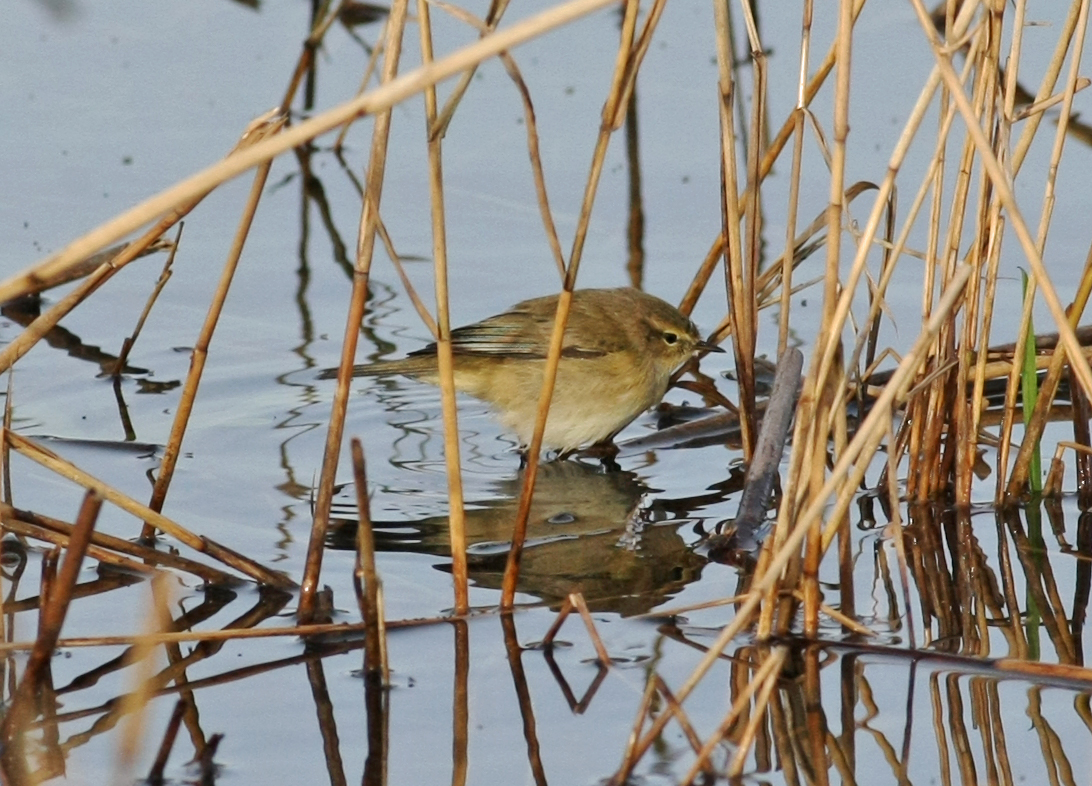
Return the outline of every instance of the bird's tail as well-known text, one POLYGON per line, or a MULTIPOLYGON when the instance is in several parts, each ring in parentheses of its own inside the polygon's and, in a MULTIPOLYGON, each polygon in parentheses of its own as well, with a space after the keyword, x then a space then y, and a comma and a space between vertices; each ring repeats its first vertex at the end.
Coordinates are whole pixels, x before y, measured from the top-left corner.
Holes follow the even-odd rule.
MULTIPOLYGON (((437 372, 437 362, 434 356, 412 356, 402 359, 376 362, 354 366, 352 376, 388 376, 401 375, 413 377, 425 377, 434 376, 437 372)), ((319 379, 335 379, 339 370, 335 367, 323 370, 319 375, 319 379)))

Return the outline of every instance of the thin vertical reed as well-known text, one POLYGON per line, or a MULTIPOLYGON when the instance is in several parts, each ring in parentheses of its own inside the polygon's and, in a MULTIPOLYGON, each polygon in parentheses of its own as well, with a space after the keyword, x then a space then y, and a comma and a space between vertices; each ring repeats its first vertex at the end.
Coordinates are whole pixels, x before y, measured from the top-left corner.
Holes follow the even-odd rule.
POLYGON ((382 667, 386 662, 386 640, 380 609, 379 595, 381 584, 375 562, 374 534, 372 529, 365 460, 360 439, 354 438, 350 441, 358 512, 357 547, 355 574, 358 584, 362 620, 366 626, 364 642, 365 661, 364 668, 366 676, 376 679, 382 684, 387 684, 388 676, 382 667))
POLYGON ((454 659, 452 716, 453 720, 452 747, 453 768, 452 786, 465 786, 468 772, 469 724, 469 694, 470 654, 470 640, 468 624, 465 619, 453 619, 451 623, 454 635, 454 659))
MULTIPOLYGON (((429 134, 427 142, 429 169, 429 183, 432 223, 432 246, 437 313, 437 329, 436 344, 444 430, 444 453, 448 482, 449 537, 451 546, 455 607, 456 614, 466 614, 469 610, 465 515, 461 471, 457 411, 455 393, 447 269, 446 224, 443 193, 442 150, 442 134, 429 134)), ((433 58, 430 13, 426 0, 417 0, 417 6, 423 65, 429 65, 433 58)), ((435 122, 437 113, 436 89, 433 84, 424 91, 426 129, 431 129, 435 122)))
POLYGON ((154 761, 145 780, 154 786, 164 783, 164 772, 186 709, 186 704, 182 699, 176 702, 170 718, 168 722, 154 761))
POLYGON ((765 121, 768 66, 751 4, 741 3, 750 48, 752 76, 753 76, 751 118, 746 155, 747 182, 754 185, 743 204, 743 214, 746 242, 740 294, 732 302, 733 317, 740 310, 734 326, 740 328, 734 335, 733 344, 736 349, 737 375, 740 397, 741 419, 748 424, 744 431, 744 458, 748 461, 752 457, 757 437, 757 420, 754 360, 756 352, 758 323, 756 281, 762 253, 762 231, 763 221, 760 181, 761 152, 766 134, 765 121))
POLYGON ((513 614, 509 612, 502 612, 500 619, 503 631, 505 648, 519 708, 529 764, 536 786, 546 786, 547 782, 541 756, 541 747, 537 737, 537 726, 534 714, 534 708, 522 660, 522 649, 519 643, 513 614))
MULTIPOLYGON (((391 118, 391 111, 387 109, 376 115, 370 152, 350 299, 335 392, 332 405, 307 554, 301 586, 298 612, 300 621, 306 624, 314 620, 315 602, 341 447, 360 324, 366 311, 366 300, 382 191, 391 118)), ((408 0, 399 0, 392 5, 388 20, 382 81, 386 85, 393 81, 397 73, 406 18, 408 0)))
MULTIPOLYGON (((984 357, 989 335, 988 315, 981 312, 985 306, 982 291, 990 255, 985 233, 989 220, 990 202, 990 182, 984 173, 978 172, 974 233, 977 239, 969 249, 964 259, 979 271, 971 280, 958 345, 956 376, 958 380, 972 379, 972 390, 981 391, 983 384, 984 357)), ((977 436, 981 409, 974 395, 967 395, 963 385, 956 385, 954 407, 954 476, 949 482, 954 488, 954 502, 961 506, 970 506, 974 464, 977 460, 977 436)), ((990 11, 981 29, 987 41, 980 50, 974 94, 976 115, 983 126, 993 128, 996 124, 995 109, 998 105, 997 64, 1000 60, 1001 14, 990 11)), ((953 211, 959 211, 960 221, 954 221, 952 258, 957 254, 964 215, 968 212, 968 205, 957 199, 953 203, 953 211)), ((994 134, 994 144, 998 146, 1001 136, 994 134)), ((970 192, 970 177, 966 180, 970 192)))
POLYGON ((791 304, 793 263, 803 151, 807 77, 809 64, 813 7, 812 0, 804 0, 802 14, 799 79, 796 109, 791 115, 793 140, 791 171, 789 181, 789 196, 786 214, 786 245, 781 261, 781 288, 777 356, 781 357, 788 345, 791 304))
MULTIPOLYGON (((812 463, 806 469, 812 494, 823 486, 826 474, 826 450, 819 447, 827 443, 829 436, 827 420, 832 409, 842 405, 837 391, 842 388, 841 374, 829 375, 830 363, 841 362, 840 324, 834 322, 838 300, 842 229, 844 209, 846 145, 849 132, 848 118, 853 26, 851 0, 842 0, 839 4, 839 20, 837 38, 838 63, 835 78, 832 159, 827 214, 827 256, 823 296, 823 314, 815 344, 816 350, 822 361, 818 366, 813 362, 813 370, 805 384, 813 385, 816 403, 815 427, 809 437, 815 444, 812 463)), ((818 563, 821 556, 820 522, 816 520, 809 535, 804 567, 804 607, 806 635, 814 635, 818 629, 818 563)), ((847 293, 853 288, 852 283, 843 290, 847 293)))
POLYGON ((752 309, 747 306, 746 300, 753 297, 753 292, 746 289, 743 253, 744 246, 741 229, 743 213, 758 188, 757 183, 745 193, 743 200, 738 198, 737 149, 735 118, 732 112, 736 87, 733 74, 735 55, 727 3, 714 2, 714 19, 718 71, 721 186, 721 233, 726 239, 724 247, 724 267, 730 322, 735 339, 733 343, 735 365, 740 381, 740 424, 744 461, 750 461, 757 435, 755 418, 753 380, 745 370, 753 364, 753 353, 747 358, 748 337, 752 334, 750 319, 752 309))
MULTIPOLYGON (((193 409, 208 355, 209 348, 222 311, 272 165, 268 160, 257 169, 216 289, 192 352, 189 371, 179 399, 167 444, 164 450, 148 507, 157 512, 162 512, 166 497, 181 451, 181 446, 193 409)), ((261 131, 262 135, 276 134, 288 120, 285 114, 268 119, 261 131)), ((142 541, 154 538, 154 526, 145 521, 141 536, 142 541)))
POLYGON ((639 289, 643 287, 645 255, 644 247, 645 217, 642 196, 642 176, 641 172, 639 122, 637 91, 633 89, 626 107, 625 134, 626 152, 625 156, 628 181, 627 257, 626 269, 630 286, 639 289))
POLYGON ((14 390, 13 385, 13 372, 9 370, 7 376, 7 382, 3 420, 3 430, 0 434, 0 461, 2 465, 3 500, 8 506, 13 504, 10 464, 10 444, 7 437, 11 432, 14 390))
POLYGON ((649 11, 640 37, 634 40, 639 4, 633 0, 627 0, 619 46, 610 89, 602 113, 602 121, 596 143, 562 291, 559 295, 552 336, 546 359, 535 427, 530 444, 527 448, 525 474, 503 580, 501 607, 508 610, 513 606, 519 569, 542 445, 542 440, 556 376, 566 326, 589 223, 611 133, 623 122, 626 99, 653 31, 662 13, 664 1, 658 0, 649 11))
POLYGON ((770 654, 767 660, 772 666, 766 671, 763 663, 765 672, 760 679, 756 673, 755 681, 760 686, 755 702, 755 710, 748 719, 740 736, 736 742, 736 752, 728 766, 726 773, 729 779, 737 779, 741 776, 744 764, 750 751, 760 723, 764 720, 772 692, 777 686, 781 668, 788 656, 788 647, 776 647, 770 654))
MULTIPOLYGON (((1089 1, 1085 0, 1080 7, 1076 36, 1072 43, 1070 72, 1066 82, 1063 101, 1049 164, 1036 247, 1040 258, 1044 252, 1054 201, 1054 186, 1067 133, 1072 110, 1072 102, 1076 87, 1087 28, 1089 12, 1089 1)), ((1010 499, 1015 496, 1015 490, 1023 486, 1027 479, 1027 468, 1031 465, 1030 456, 1041 436, 1043 416, 1037 405, 1036 412, 1040 418, 1035 428, 1025 427, 1025 433, 1013 470, 1007 492, 1010 499)), ((1078 322, 1083 311, 1084 303, 1071 309, 1065 326, 1072 330, 1078 322)), ((1053 392, 1044 390, 1042 398, 1044 408, 1053 397, 1053 392)), ((1087 284, 1082 282, 1081 294, 1087 298, 1087 284)), ((1075 360, 1078 356, 1067 346, 1067 354, 1075 360)), ((1087 364, 1077 362, 1076 366, 1087 368, 1087 364)), ((1080 376, 1083 368, 1077 370, 1078 378, 1085 379, 1080 376)), ((1090 267, 1086 264, 1086 279, 1090 267)), ((1085 383, 1085 394, 1090 393, 1085 383)), ((1034 292, 1029 282, 1029 292, 1034 292)), ((1057 373, 1060 377, 1060 368, 1057 373)))

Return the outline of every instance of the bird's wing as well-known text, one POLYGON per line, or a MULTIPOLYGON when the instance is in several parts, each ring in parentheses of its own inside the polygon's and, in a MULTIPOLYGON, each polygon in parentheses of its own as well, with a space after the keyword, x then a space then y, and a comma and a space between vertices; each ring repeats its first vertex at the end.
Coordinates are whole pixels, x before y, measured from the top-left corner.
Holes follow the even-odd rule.
POLYGON ((530 359, 535 358, 544 358, 548 347, 552 317, 549 321, 542 319, 544 315, 517 307, 513 310, 452 331, 453 351, 458 354, 482 354, 494 356, 530 359))
MULTIPOLYGON (((454 329, 451 334, 453 352, 457 355, 485 355, 518 359, 544 359, 547 355, 555 320, 556 296, 526 301, 515 306, 509 311, 472 324, 454 329)), ((578 298, 574 301, 562 349, 562 358, 590 358, 599 357, 625 349, 627 338, 613 330, 614 323, 610 315, 602 313, 592 305, 578 298), (594 330, 573 330, 574 321, 584 325, 593 324, 598 327, 594 330)), ((431 344, 411 355, 435 354, 435 345, 431 344)))
MULTIPOLYGON (((554 310, 537 307, 527 308, 521 303, 510 311, 473 324, 453 329, 451 335, 453 353, 457 355, 485 355, 518 359, 544 359, 547 355, 554 322, 554 310)), ((562 353, 563 357, 587 358, 601 356, 610 350, 606 347, 597 346, 598 342, 575 342, 572 338, 572 330, 567 330, 562 353)), ((435 345, 431 344, 411 355, 435 354, 435 345)))

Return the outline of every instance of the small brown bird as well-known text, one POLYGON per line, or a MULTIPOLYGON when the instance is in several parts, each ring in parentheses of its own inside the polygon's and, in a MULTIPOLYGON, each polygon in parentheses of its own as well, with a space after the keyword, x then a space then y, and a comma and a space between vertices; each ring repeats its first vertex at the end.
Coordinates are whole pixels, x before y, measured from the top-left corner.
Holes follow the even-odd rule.
MULTIPOLYGON (((664 396, 672 373, 698 352, 724 351, 702 340, 696 326, 673 306, 658 298, 631 288, 575 290, 543 441, 543 448, 565 453, 608 440, 664 396)), ((491 404, 505 427, 516 434, 525 448, 531 440, 558 298, 554 295, 523 301, 503 313, 452 331, 455 388, 491 404)), ((439 384, 435 343, 402 359, 355 366, 354 376, 404 375, 433 384, 439 384)), ((336 368, 322 373, 323 378, 336 377, 336 368)))

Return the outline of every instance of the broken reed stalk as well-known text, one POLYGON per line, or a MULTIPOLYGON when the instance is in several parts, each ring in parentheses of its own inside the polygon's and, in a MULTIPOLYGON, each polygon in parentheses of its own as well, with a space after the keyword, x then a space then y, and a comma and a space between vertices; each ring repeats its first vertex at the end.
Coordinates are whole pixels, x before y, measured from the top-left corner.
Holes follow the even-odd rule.
MULTIPOLYGON (((35 539, 62 548, 67 548, 70 540, 68 536, 18 520, 5 517, 3 521, 3 529, 25 538, 35 539)), ((153 575, 156 571, 155 567, 120 556, 113 552, 92 544, 88 548, 86 554, 101 563, 109 565, 138 574, 153 575)))
POLYGON ((374 537, 370 515, 370 505, 367 487, 366 468, 362 445, 359 439, 352 438, 351 448, 358 512, 357 549, 355 575, 357 580, 362 619, 365 625, 364 668, 366 677, 377 680, 383 685, 389 684, 389 675, 384 667, 387 662, 386 651, 386 636, 380 601, 381 581, 376 567, 374 537))
MULTIPOLYGON (((0 371, 8 370, 33 347, 69 313, 79 305, 124 266, 141 256, 142 252, 158 240, 160 236, 196 206, 205 195, 201 195, 171 212, 137 240, 124 247, 117 256, 99 266, 83 281, 46 311, 38 316, 11 342, 0 353, 0 371)), ((36 292, 37 274, 33 270, 26 272, 16 297, 36 292)))
POLYGON ((594 646, 600 666, 609 667, 612 662, 595 626, 594 621, 583 597, 582 593, 576 592, 567 595, 554 620, 543 639, 542 646, 548 648, 552 648, 557 634, 568 617, 574 610, 578 612, 584 623, 594 646))
MULTIPOLYGON (((145 253, 167 231, 197 206, 211 190, 211 186, 204 189, 192 189, 156 213, 136 208, 72 243, 58 254, 30 268, 0 284, 0 302, 36 292, 41 281, 62 275, 72 266, 81 264, 83 259, 165 212, 155 225, 135 241, 123 247, 115 257, 105 261, 83 281, 48 310, 40 315, 0 352, 0 371, 6 370, 25 354, 67 315, 122 268, 145 253), (106 230, 119 222, 120 218, 136 213, 145 217, 120 234, 112 235, 106 230)), ((259 145, 266 135, 269 114, 252 122, 224 162, 253 145, 259 145)))
MULTIPOLYGON (((365 313, 369 278, 374 249, 385 168, 387 144, 390 130, 391 114, 389 108, 376 115, 365 185, 352 286, 336 386, 327 436, 299 600, 298 614, 302 623, 312 622, 315 614, 315 601, 342 442, 353 366, 361 323, 365 313)), ((397 74, 406 17, 408 0, 401 0, 393 4, 388 19, 382 80, 385 85, 394 81, 397 74)))
POLYGON ((84 498, 64 560, 39 613, 39 632, 22 677, 0 726, 0 737, 6 750, 2 758, 4 772, 10 773, 13 764, 21 768, 21 764, 8 760, 8 755, 20 757, 22 745, 16 742, 32 715, 32 707, 41 676, 54 653, 87 547, 102 504, 102 497, 89 490, 84 498))
POLYGON ((131 334, 123 340, 123 344, 114 367, 113 374, 115 378, 120 377, 127 364, 129 356, 157 299, 171 277, 173 264, 177 251, 183 225, 180 221, 175 239, 171 245, 166 262, 147 300, 144 308, 131 334))
POLYGON ((263 162, 299 146, 363 114, 376 114, 436 83, 497 54, 609 5, 616 0, 570 0, 496 32, 435 62, 431 67, 418 68, 366 94, 350 100, 288 129, 275 137, 234 152, 222 161, 199 172, 135 206, 73 242, 57 253, 0 283, 0 303, 34 291, 36 281, 54 275, 135 231, 147 223, 263 162))
POLYGON ((16 451, 46 468, 97 494, 126 511, 177 539, 187 546, 212 557, 264 584, 287 589, 295 586, 294 582, 283 574, 272 571, 252 560, 204 536, 197 536, 172 520, 140 503, 80 469, 51 451, 12 431, 5 431, 6 439, 16 451))
POLYGON ((527 460, 515 523, 503 579, 501 607, 508 610, 513 607, 520 564, 542 445, 544 430, 562 350, 564 335, 587 231, 610 136, 623 123, 629 94, 656 25, 663 10, 664 0, 657 0, 649 10, 640 36, 635 39, 638 5, 635 0, 626 0, 618 50, 610 89, 606 99, 568 264, 559 296, 551 340, 545 363, 535 426, 530 444, 527 448, 527 460))
MULTIPOLYGON (((148 566, 160 565, 191 574, 211 584, 229 586, 241 582, 238 577, 167 551, 160 551, 97 531, 92 534, 92 544, 87 553, 98 560, 143 572, 152 569, 148 566), (140 563, 117 556, 123 554, 139 559, 140 563)), ((0 522, 6 528, 24 535, 67 547, 74 526, 63 521, 28 511, 17 509, 3 502, 0 506, 0 522)))
MULTIPOLYGON (((190 356, 190 367, 180 396, 172 426, 155 481, 148 507, 157 512, 161 512, 171 483, 207 360, 209 348, 221 314, 273 162, 267 161, 258 167, 254 175, 251 188, 217 286, 190 356)), ((274 135, 282 129, 287 121, 287 115, 277 115, 268 119, 262 130, 263 135, 274 135)), ((155 530, 151 523, 146 521, 141 532, 141 540, 154 540, 155 530)))
MULTIPOLYGON (((448 483, 449 536, 451 547, 455 613, 461 615, 469 611, 468 579, 466 549, 466 524, 461 469, 448 286, 446 224, 443 191, 442 152, 442 133, 429 134, 427 140, 435 290, 437 309, 437 327, 436 346, 444 432, 444 454, 448 483)), ((417 6, 423 66, 430 64, 433 58, 432 35, 429 9, 426 0, 417 0, 417 6)), ((426 131, 435 127, 437 112, 436 90, 434 84, 424 91, 426 131)))

